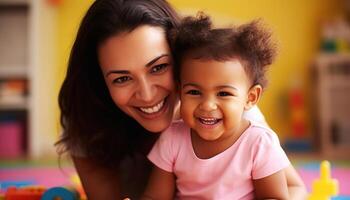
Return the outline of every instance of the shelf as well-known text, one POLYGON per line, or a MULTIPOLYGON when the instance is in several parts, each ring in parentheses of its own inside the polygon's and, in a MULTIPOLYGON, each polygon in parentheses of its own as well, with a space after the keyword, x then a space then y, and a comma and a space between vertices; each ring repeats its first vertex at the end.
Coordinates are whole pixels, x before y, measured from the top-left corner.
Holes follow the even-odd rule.
POLYGON ((316 68, 317 80, 315 81, 317 90, 317 101, 318 123, 320 143, 320 149, 323 155, 329 157, 337 157, 350 158, 350 127, 348 123, 350 119, 350 109, 349 105, 350 99, 350 53, 330 53, 328 54, 322 54, 317 57, 315 65, 316 68))
POLYGON ((24 110, 28 109, 27 100, 27 98, 15 98, 1 99, 0 97, 0 111, 7 110, 24 110))
POLYGON ((15 5, 13 6, 20 5, 24 5, 28 4, 30 0, 0 0, 0 5, 15 5))
POLYGON ((28 74, 27 69, 28 68, 24 66, 14 67, 1 67, 0 65, 0 79, 9 78, 27 78, 28 74))
POLYGON ((346 59, 344 60, 349 60, 350 58, 350 53, 346 52, 343 52, 339 53, 320 53, 318 57, 317 56, 317 60, 326 60, 327 62, 331 60, 332 61, 336 61, 346 59))

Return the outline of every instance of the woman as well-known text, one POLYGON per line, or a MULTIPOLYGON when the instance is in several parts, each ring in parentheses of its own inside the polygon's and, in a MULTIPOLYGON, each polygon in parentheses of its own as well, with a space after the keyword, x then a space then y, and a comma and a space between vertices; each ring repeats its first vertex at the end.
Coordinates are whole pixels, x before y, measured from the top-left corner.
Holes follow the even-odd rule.
MULTIPOLYGON (((61 152, 68 151, 71 155, 85 190, 89 199, 119 199, 123 197, 137 198, 143 190, 149 174, 150 165, 145 156, 149 151, 159 134, 154 134, 165 130, 173 120, 178 102, 175 93, 172 71, 171 55, 166 37, 166 31, 176 26, 179 20, 178 15, 165 0, 96 0, 89 9, 82 21, 70 56, 67 74, 60 92, 59 101, 61 112, 61 122, 65 132, 59 143, 63 148, 61 152)), ((304 194, 303 184, 292 166, 285 170, 290 192, 296 196, 304 194)), ((264 119, 257 107, 253 113, 246 113, 254 119, 264 119)))

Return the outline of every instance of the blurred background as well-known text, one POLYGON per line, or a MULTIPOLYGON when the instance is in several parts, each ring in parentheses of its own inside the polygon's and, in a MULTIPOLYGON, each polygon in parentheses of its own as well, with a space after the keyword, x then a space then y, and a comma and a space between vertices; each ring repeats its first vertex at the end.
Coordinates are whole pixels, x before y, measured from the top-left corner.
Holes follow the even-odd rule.
MULTIPOLYGON (((327 159, 339 164, 340 168, 350 167, 350 0, 249 0, 245 1, 231 0, 168 0, 182 15, 196 14, 200 10, 212 16, 216 25, 221 26, 244 23, 259 18, 263 19, 266 25, 271 28, 279 45, 279 55, 271 67, 269 73, 270 83, 259 105, 269 124, 277 133, 284 148, 308 183, 316 174, 309 176, 303 172, 303 163, 318 166, 320 159, 327 159)), ((58 91, 65 75, 68 58, 81 18, 93 1, 89 0, 0 0, 0 181, 7 180, 13 167, 25 163, 40 163, 44 160, 55 160, 43 163, 57 163, 57 156, 54 144, 60 134, 59 113, 57 102, 58 91)), ((350 185, 350 169, 338 177, 347 177, 346 184, 350 185)))

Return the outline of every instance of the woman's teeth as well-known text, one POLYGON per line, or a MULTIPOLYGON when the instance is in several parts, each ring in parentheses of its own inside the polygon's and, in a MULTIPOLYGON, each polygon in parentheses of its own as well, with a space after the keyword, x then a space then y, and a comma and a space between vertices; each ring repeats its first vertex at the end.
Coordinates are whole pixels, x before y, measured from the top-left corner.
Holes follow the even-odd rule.
POLYGON ((198 118, 201 123, 208 125, 212 125, 216 124, 219 120, 220 119, 214 118, 198 118))
POLYGON ((164 100, 162 101, 156 105, 152 107, 144 108, 140 108, 141 111, 146 113, 148 114, 152 114, 158 112, 162 108, 164 104, 164 100))

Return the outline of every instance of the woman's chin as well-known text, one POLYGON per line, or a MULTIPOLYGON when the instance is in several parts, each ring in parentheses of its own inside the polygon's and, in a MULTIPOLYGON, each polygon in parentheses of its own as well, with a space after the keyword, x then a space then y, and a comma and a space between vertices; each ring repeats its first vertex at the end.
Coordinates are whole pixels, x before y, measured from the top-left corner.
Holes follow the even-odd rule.
POLYGON ((148 131, 155 133, 159 133, 167 129, 170 125, 172 121, 172 116, 168 116, 168 117, 156 120, 138 120, 138 123, 144 128, 148 131))

